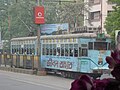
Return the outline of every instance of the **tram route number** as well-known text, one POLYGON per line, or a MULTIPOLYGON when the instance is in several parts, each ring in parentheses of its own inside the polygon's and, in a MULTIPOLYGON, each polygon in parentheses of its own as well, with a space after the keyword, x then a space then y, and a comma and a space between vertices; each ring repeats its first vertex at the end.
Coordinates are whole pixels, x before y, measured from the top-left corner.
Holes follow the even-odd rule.
POLYGON ((60 61, 49 59, 47 62, 47 67, 52 67, 59 68, 72 69, 72 62, 68 61, 60 61))

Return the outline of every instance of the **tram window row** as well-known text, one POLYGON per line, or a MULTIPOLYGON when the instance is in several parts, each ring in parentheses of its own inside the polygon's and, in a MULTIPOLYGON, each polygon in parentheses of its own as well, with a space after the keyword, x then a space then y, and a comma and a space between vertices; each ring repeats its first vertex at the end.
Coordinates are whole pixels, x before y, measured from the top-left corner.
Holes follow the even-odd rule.
POLYGON ((88 50, 110 50, 110 43, 106 42, 101 42, 103 43, 99 42, 90 42, 87 44, 80 44, 82 45, 76 44, 42 44, 42 55, 50 55, 65 56, 71 56, 75 57, 84 56, 88 56, 88 50))
POLYGON ((35 47, 32 43, 31 45, 23 45, 25 46, 21 45, 12 45, 11 48, 12 48, 11 51, 12 54, 35 54, 35 47))

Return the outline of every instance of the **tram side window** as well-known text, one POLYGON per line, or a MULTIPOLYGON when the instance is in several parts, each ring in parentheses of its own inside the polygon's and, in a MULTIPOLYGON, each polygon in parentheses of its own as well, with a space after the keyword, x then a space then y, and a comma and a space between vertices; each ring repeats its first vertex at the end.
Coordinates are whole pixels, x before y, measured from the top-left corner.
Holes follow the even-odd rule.
POLYGON ((61 44, 61 56, 64 56, 64 44, 61 44))
POLYGON ((73 44, 70 44, 69 47, 69 52, 70 56, 73 56, 74 51, 73 50, 73 44))
POLYGON ((68 44, 65 44, 65 56, 68 56, 68 44))
POLYGON ((28 49, 24 48, 24 54, 27 54, 27 50, 28 49))
POLYGON ((15 47, 15 52, 16 54, 17 50, 15 47))
POLYGON ((32 54, 35 54, 35 48, 33 46, 32 50, 32 54))
POLYGON ((14 54, 15 53, 15 49, 13 47, 12 49, 12 54, 14 54))
POLYGON ((16 47, 14 50, 14 53, 16 53, 16 47))
POLYGON ((88 56, 88 53, 86 48, 82 48, 82 56, 88 56))
POLYGON ((11 53, 14 54, 14 45, 11 46, 12 50, 11 53))
POLYGON ((21 45, 18 45, 18 51, 20 55, 20 51, 21 45))
POLYGON ((14 50, 13 47, 11 52, 13 55, 14 51, 14 50))
POLYGON ((46 48, 46 55, 49 55, 49 45, 47 43, 46 48))
POLYGON ((22 53, 20 54, 23 54, 24 50, 23 47, 21 51, 22 53))
POLYGON ((32 54, 32 49, 30 47, 30 54, 32 54))
POLYGON ((18 48, 20 49, 20 54, 22 54, 22 48, 18 48))
POLYGON ((53 55, 56 55, 56 44, 53 44, 53 55))
POLYGON ((52 44, 50 44, 50 55, 52 55, 52 44))
POLYGON ((20 54, 20 46, 18 49, 18 53, 20 54))
POLYGON ((42 49, 42 55, 45 55, 45 44, 43 44, 42 49))
POLYGON ((29 54, 29 48, 25 49, 27 50, 27 54, 29 54))
POLYGON ((78 44, 75 44, 74 47, 74 57, 78 57, 78 44))
POLYGON ((57 47, 57 51, 56 55, 59 56, 60 54, 60 47, 57 47))
POLYGON ((45 55, 45 48, 43 46, 42 51, 42 55, 45 55))
POLYGON ((79 47, 79 56, 82 56, 81 47, 79 47))
POLYGON ((93 42, 89 42, 88 44, 89 50, 93 50, 93 42))
POLYGON ((31 54, 35 54, 35 45, 33 44, 31 44, 31 54))
POLYGON ((28 43, 27 48, 27 54, 30 54, 30 45, 28 43))
POLYGON ((17 54, 19 54, 19 48, 17 48, 17 54))

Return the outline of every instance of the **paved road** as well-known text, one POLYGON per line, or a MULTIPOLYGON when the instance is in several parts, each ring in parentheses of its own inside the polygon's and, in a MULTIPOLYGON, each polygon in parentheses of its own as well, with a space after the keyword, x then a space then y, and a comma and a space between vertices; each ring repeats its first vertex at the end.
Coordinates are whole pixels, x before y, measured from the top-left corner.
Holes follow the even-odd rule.
POLYGON ((38 76, 25 74, 10 72, 4 71, 0 71, 0 90, 69 90, 71 83, 74 80, 62 78, 61 77, 49 76, 38 76))

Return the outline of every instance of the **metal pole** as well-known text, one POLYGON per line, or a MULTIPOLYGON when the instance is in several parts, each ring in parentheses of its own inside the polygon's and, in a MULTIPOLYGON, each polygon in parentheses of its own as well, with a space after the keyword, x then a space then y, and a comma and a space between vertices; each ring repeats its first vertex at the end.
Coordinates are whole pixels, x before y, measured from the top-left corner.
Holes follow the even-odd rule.
MULTIPOLYGON (((39 57, 38 66, 39 66, 38 70, 41 70, 41 45, 40 41, 41 43, 40 38, 41 34, 40 29, 40 24, 38 24, 37 37, 38 42, 37 47, 37 54, 39 57)), ((41 6, 38 4, 40 4, 39 0, 37 0, 37 6, 41 6)))
POLYGON ((101 34, 102 32, 103 27, 102 22, 102 0, 101 1, 101 34))
POLYGON ((36 46, 38 46, 37 51, 38 49, 38 54, 39 58, 40 58, 38 62, 40 63, 38 63, 39 67, 38 69, 40 70, 41 68, 41 47, 40 38, 41 34, 40 29, 40 25, 38 25, 38 29, 37 33, 38 33, 37 37, 38 41, 38 45, 36 46))

